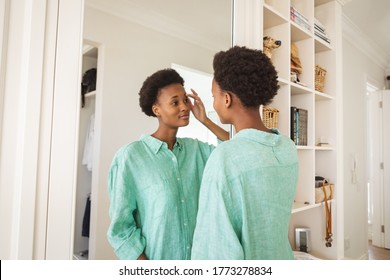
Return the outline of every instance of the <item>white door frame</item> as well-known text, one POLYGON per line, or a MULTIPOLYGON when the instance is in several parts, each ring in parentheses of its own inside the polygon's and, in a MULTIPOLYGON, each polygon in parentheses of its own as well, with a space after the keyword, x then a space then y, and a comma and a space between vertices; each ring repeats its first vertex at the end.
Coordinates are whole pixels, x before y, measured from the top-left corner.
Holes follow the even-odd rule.
MULTIPOLYGON (((0 9, 2 15, 1 32, 1 66, 0 77, 1 81, 0 96, 1 101, 0 118, 1 133, 0 138, 0 217, 1 228, 0 241, 0 255, 2 259, 27 259, 38 258, 35 252, 40 252, 41 244, 35 243, 38 239, 36 231, 45 232, 45 222, 42 226, 41 221, 46 221, 39 210, 40 192, 48 186, 40 185, 42 175, 47 177, 42 167, 46 160, 41 157, 43 150, 40 150, 42 138, 44 134, 42 125, 44 122, 42 112, 44 95, 53 91, 46 92, 50 83, 50 76, 43 75, 51 60, 46 55, 45 48, 48 42, 46 28, 56 22, 48 22, 48 7, 55 5, 55 1, 37 0, 33 2, 28 0, 13 1, 9 0, 1 0, 0 9)), ((45 149, 50 151, 50 146, 45 149)))
POLYGON ((387 126, 390 119, 390 90, 383 90, 382 93, 382 107, 383 129, 383 159, 384 167, 383 165, 384 179, 383 185, 384 187, 383 193, 384 217, 383 221, 384 229, 384 240, 385 238, 384 247, 390 250, 390 176, 389 172, 390 160, 390 134, 389 130, 385 128, 387 126))
POLYGON ((82 33, 83 28, 84 0, 11 0, 0 0, 0 57, 1 61, 0 72, 0 130, 0 221, 1 225, 0 240, 0 259, 72 259, 73 239, 75 172, 77 148, 78 123, 82 33))
POLYGON ((378 92, 367 92, 367 169, 367 183, 370 187, 369 188, 371 199, 372 218, 371 216, 371 235, 373 245, 383 247, 379 226, 381 223, 381 207, 382 203, 380 201, 381 185, 382 185, 381 181, 382 175, 379 166, 382 142, 382 138, 379 134, 381 133, 380 112, 379 107, 380 97, 378 92))
POLYGON ((83 32, 84 0, 67 0, 59 2, 58 28, 55 73, 52 127, 50 162, 50 173, 49 180, 50 192, 48 204, 47 238, 46 259, 72 259, 73 253, 75 200, 77 171, 78 131, 80 100, 80 91, 81 79, 80 75, 82 63, 82 44, 83 32))
POLYGON ((390 140, 389 132, 385 128, 387 122, 385 120, 390 118, 389 109, 384 108, 389 108, 390 102, 390 91, 374 91, 367 94, 367 134, 368 138, 367 147, 367 181, 370 185, 372 200, 372 244, 379 247, 390 248, 390 195, 389 176, 385 170, 386 165, 389 161, 389 149, 388 144, 390 140))
POLYGON ((50 143, 44 146, 46 140, 51 138, 51 113, 50 98, 53 94, 54 65, 55 59, 58 1, 38 0, 34 1, 26 0, 0 0, 0 11, 2 16, 1 31, 1 53, 0 124, 1 133, 0 148, 0 221, 2 229, 0 236, 0 255, 2 259, 31 259, 45 258, 46 236, 46 218, 48 186, 47 181, 49 171, 49 158, 44 156, 50 154, 50 143))

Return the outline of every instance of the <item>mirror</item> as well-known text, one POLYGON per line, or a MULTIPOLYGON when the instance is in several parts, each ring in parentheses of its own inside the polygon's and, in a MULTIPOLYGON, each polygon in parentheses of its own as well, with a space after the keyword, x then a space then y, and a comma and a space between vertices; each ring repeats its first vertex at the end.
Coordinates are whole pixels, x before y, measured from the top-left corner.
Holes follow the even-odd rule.
MULTIPOLYGON (((215 53, 229 48, 232 43, 232 0, 147 0, 143 1, 131 0, 86 0, 84 19, 84 43, 89 46, 84 53, 82 75, 89 68, 97 67, 96 91, 87 94, 84 107, 80 109, 79 154, 74 235, 74 259, 116 259, 113 249, 108 243, 106 233, 110 221, 108 216, 109 202, 107 187, 107 174, 114 154, 121 146, 139 139, 141 135, 153 133, 159 124, 155 118, 148 117, 141 111, 138 101, 138 92, 145 78, 160 69, 172 67, 178 70, 186 80, 185 86, 194 88, 207 103, 207 112, 214 121, 218 120, 212 109, 211 94, 212 60, 215 53), (90 167, 82 163, 86 147, 87 137, 92 137, 92 145, 87 148, 91 150, 90 167), (89 227, 89 236, 83 236, 82 231, 89 227), (90 209, 86 203, 89 196, 91 200, 90 209)), ((189 125, 179 136, 199 137, 203 140, 211 142, 215 141, 205 131, 193 133, 199 125, 193 116, 189 125)))

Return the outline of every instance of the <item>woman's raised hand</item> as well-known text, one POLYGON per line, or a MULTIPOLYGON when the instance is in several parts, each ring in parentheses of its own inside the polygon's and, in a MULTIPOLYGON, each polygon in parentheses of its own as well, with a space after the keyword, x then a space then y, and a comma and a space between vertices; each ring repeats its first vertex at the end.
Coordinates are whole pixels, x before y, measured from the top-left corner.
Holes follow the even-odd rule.
POLYGON ((189 102, 190 106, 190 108, 195 117, 202 123, 203 123, 208 119, 204 105, 201 99, 195 90, 191 89, 191 92, 193 93, 187 93, 187 96, 193 99, 193 102, 189 102))

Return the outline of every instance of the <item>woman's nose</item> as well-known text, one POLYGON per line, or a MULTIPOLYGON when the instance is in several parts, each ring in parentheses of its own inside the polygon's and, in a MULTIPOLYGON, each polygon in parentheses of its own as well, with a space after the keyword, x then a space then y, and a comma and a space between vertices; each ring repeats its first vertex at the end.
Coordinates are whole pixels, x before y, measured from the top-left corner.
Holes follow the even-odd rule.
POLYGON ((180 110, 183 111, 188 111, 189 110, 189 106, 188 103, 184 102, 181 104, 181 106, 180 110))

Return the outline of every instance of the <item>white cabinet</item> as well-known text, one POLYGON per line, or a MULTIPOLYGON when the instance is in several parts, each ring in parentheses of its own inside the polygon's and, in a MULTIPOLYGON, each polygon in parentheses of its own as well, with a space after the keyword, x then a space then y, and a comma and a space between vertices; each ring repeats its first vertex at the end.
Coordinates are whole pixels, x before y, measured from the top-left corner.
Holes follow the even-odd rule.
POLYGON ((265 36, 269 36, 282 41, 281 46, 273 51, 272 60, 278 73, 280 89, 271 106, 279 110, 278 123, 279 130, 285 135, 290 136, 292 127, 290 110, 292 106, 307 110, 307 145, 297 145, 299 160, 299 175, 298 184, 290 227, 289 237, 292 247, 295 248, 294 229, 298 227, 308 227, 311 231, 311 249, 310 253, 320 258, 333 259, 343 258, 343 230, 339 223, 342 215, 337 203, 338 195, 342 193, 342 182, 339 177, 342 171, 342 166, 339 160, 341 151, 339 127, 341 90, 340 76, 341 72, 340 46, 341 36, 341 7, 337 1, 315 0, 294 0, 288 1, 266 0, 261 2, 259 14, 262 19, 263 33, 258 35, 259 40, 265 36), (332 220, 333 242, 332 247, 325 247, 325 215, 324 204, 316 204, 314 192, 316 174, 322 176, 334 183, 337 191, 334 199, 330 204, 332 208, 332 220), (299 76, 300 83, 290 82, 290 60, 291 44, 295 44, 298 49, 303 72, 299 76), (315 83, 315 67, 316 63, 326 70, 324 88, 322 92, 316 90, 315 83), (326 37, 320 33, 321 38, 315 34, 315 24, 317 20, 325 31, 326 37), (319 142, 327 142, 328 145, 319 146, 319 142))

